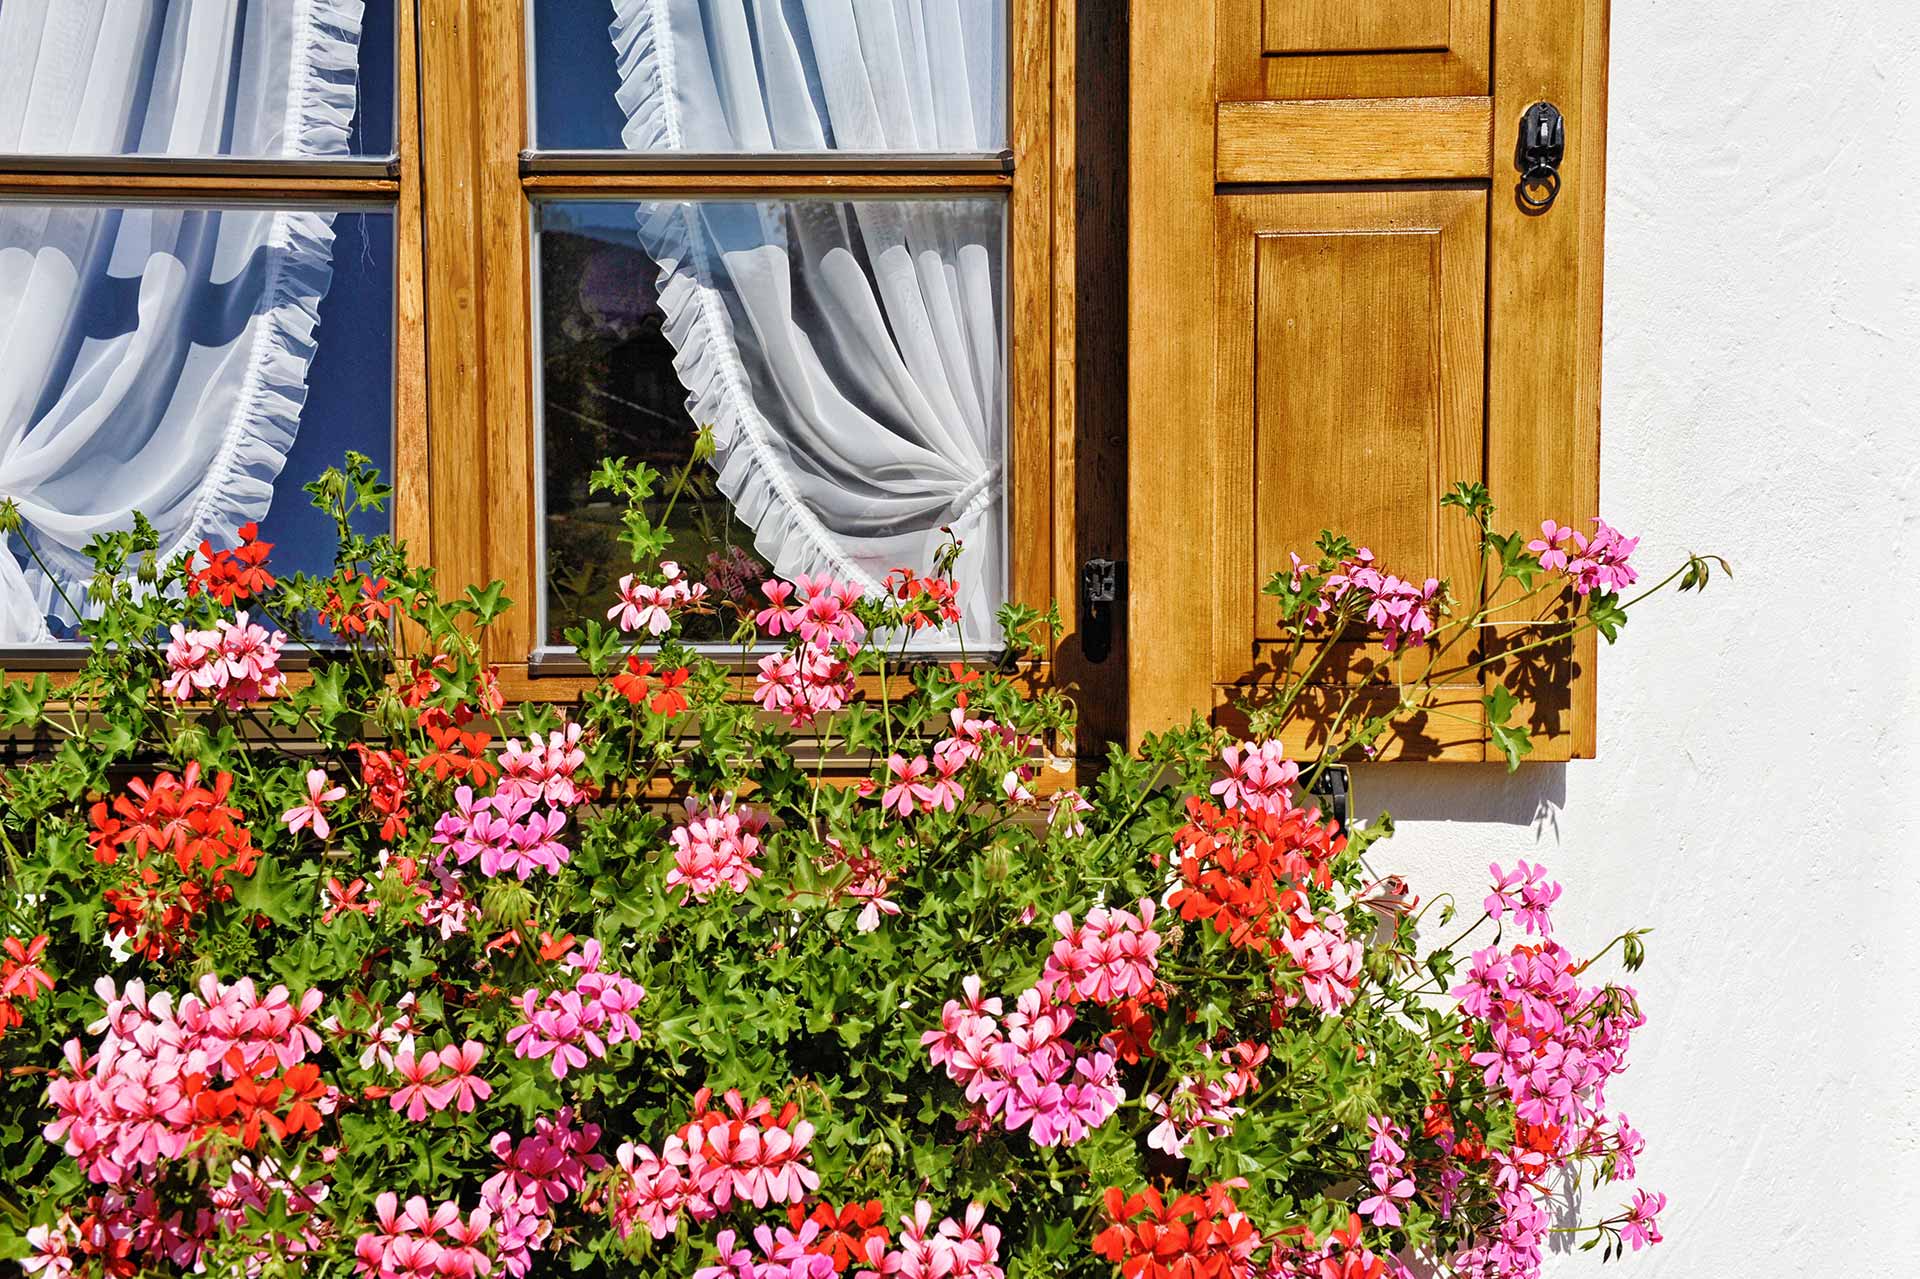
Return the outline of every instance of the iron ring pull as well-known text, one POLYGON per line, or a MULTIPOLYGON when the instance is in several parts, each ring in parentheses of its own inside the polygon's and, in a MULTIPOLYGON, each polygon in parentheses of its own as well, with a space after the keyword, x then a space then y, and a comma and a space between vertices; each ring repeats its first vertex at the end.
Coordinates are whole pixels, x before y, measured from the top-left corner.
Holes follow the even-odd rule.
POLYGON ((1545 211, 1555 202, 1561 186, 1560 166, 1565 153, 1565 121, 1559 110, 1551 102, 1539 101, 1529 106, 1523 114, 1515 159, 1521 178, 1516 191, 1517 200, 1526 211, 1537 214, 1545 211))
POLYGON ((1524 173, 1517 189, 1517 196, 1523 207, 1531 211, 1543 212, 1553 204, 1559 192, 1561 181, 1558 169, 1545 165, 1536 165, 1524 173), (1536 187, 1544 190, 1544 195, 1535 195, 1536 187))

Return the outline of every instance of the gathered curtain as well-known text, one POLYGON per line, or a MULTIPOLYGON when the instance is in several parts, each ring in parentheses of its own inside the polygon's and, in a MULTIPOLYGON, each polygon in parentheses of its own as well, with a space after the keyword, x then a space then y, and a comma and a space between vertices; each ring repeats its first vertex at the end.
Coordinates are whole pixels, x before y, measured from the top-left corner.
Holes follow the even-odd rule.
MULTIPOLYGON (((49 639, 48 618, 73 621, 92 571, 82 549, 96 534, 130 527, 136 509, 153 521, 164 558, 190 552, 202 539, 230 545, 240 524, 263 517, 299 425, 321 302, 331 282, 332 214, 312 210, 196 209, 154 205, 0 204, 0 499, 14 504, 31 556, 13 545, 0 555, 0 644, 49 639)), ((355 107, 362 0, 0 0, 0 152, 43 155, 324 156, 345 154, 355 107)))
MULTIPOLYGON (((660 266, 660 302, 694 423, 713 429, 720 486, 779 574, 829 572, 872 589, 895 566, 927 572, 950 530, 966 547, 955 570, 970 643, 990 643, 1006 580, 1004 203, 986 199, 659 201, 641 206, 640 243, 660 266)), ((629 150, 698 152, 836 151, 966 153, 999 150, 1007 131, 1004 0, 614 0, 614 37, 629 150)))

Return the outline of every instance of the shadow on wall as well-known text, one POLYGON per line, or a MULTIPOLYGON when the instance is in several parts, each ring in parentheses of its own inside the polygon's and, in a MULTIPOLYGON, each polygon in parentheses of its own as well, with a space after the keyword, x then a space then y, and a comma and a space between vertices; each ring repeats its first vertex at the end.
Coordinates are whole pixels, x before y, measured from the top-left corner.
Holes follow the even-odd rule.
POLYGON ((1407 764, 1357 765, 1351 770, 1352 814, 1356 820, 1368 820, 1385 810, 1397 821, 1484 823, 1531 828, 1537 838, 1558 843, 1560 814, 1566 802, 1566 765, 1561 763, 1527 764, 1512 774, 1501 764, 1407 764))

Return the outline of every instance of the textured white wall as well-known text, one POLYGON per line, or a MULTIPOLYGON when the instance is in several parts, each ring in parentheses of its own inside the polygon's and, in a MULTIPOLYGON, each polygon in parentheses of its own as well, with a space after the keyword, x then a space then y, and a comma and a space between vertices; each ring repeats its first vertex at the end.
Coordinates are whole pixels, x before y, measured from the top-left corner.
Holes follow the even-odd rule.
MULTIPOLYGON (((1361 809, 1390 808, 1402 826, 1381 857, 1419 882, 1479 902, 1488 860, 1541 859, 1567 884, 1558 915, 1568 945, 1594 947, 1630 924, 1656 927, 1639 985, 1650 1021, 1613 1099, 1649 1138, 1640 1183, 1670 1195, 1665 1245, 1606 1271, 1613 1276, 1904 1279, 1920 1267, 1920 781, 1920 545, 1920 4, 1912 0, 1613 0, 1602 503, 1609 520, 1642 535, 1639 562, 1656 569, 1693 548, 1726 554, 1739 576, 1701 596, 1657 600, 1601 658, 1599 759, 1562 766, 1529 766, 1511 781, 1499 770, 1381 765, 1355 778, 1361 809)), ((1551 1279, 1601 1273, 1592 1254, 1554 1258, 1551 1279)), ((1589 1219, 1610 1202, 1588 1195, 1589 1219)))

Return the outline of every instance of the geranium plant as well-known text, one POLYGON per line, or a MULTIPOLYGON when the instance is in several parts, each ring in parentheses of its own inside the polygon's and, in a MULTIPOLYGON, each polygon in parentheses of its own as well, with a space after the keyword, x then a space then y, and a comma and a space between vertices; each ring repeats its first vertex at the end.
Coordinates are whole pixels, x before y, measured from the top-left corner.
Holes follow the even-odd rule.
POLYGON ((1440 504, 1472 522, 1478 554, 1476 581, 1456 584, 1430 576, 1402 577, 1349 537, 1323 531, 1311 559, 1293 552, 1289 570, 1273 574, 1261 592, 1277 601, 1283 639, 1271 676, 1246 706, 1254 734, 1280 736, 1292 720, 1310 716, 1319 761, 1373 754, 1433 719, 1461 722, 1476 734, 1483 730, 1513 770, 1533 749, 1526 723, 1516 716, 1525 696, 1547 693, 1544 682, 1569 678, 1574 637, 1591 631, 1614 643, 1634 606, 1673 585, 1683 592, 1705 588, 1715 568, 1729 571, 1719 557, 1694 554, 1656 584, 1627 597, 1640 575, 1630 559, 1639 544, 1596 516, 1587 532, 1547 519, 1536 536, 1494 528, 1495 506, 1484 484, 1462 482, 1440 504), (1309 695, 1349 639, 1359 634, 1370 642, 1341 672, 1343 687, 1323 706, 1309 695), (1447 691, 1486 683, 1481 718, 1445 705, 1447 691))
MULTIPOLYGON (((1554 1232, 1611 1252, 1657 1241, 1659 1196, 1627 1191, 1642 1139, 1606 1099, 1642 1018, 1633 993, 1554 940, 1555 885, 1537 865, 1496 868, 1483 912, 1441 940, 1454 912, 1380 870, 1386 821, 1346 832, 1300 801, 1298 768, 1270 741, 1233 742, 1199 726, 1115 754, 1083 793, 1046 752, 1071 721, 1064 698, 1024 688, 1011 664, 921 659, 914 637, 958 620, 950 581, 902 570, 874 595, 828 579, 767 580, 751 604, 658 560, 665 533, 645 512, 659 475, 609 462, 594 482, 625 499, 633 567, 599 621, 569 633, 593 678, 572 703, 506 706, 478 638, 509 606, 498 585, 448 595, 390 539, 356 534, 355 514, 386 499, 362 458, 308 486, 340 531, 332 576, 277 578, 258 534, 163 565, 146 525, 97 540, 85 665, 70 681, 6 678, 0 720, 42 749, 0 775, 5 947, 0 974, 0 1240, 28 1273, 466 1276, 586 1271, 745 1279, 1123 1274, 1129 1279, 1372 1279, 1422 1266, 1469 1277, 1534 1275, 1554 1232), (1589 1225, 1560 1226, 1548 1198, 1585 1185, 1603 1204, 1589 1225), (678 638, 694 618, 739 640, 731 655, 678 638)), ((1412 603, 1339 542, 1285 590, 1331 630, 1371 622, 1399 642, 1446 642, 1433 588, 1412 603)), ((998 619, 1013 658, 1038 651, 1052 618, 1012 605, 998 619)), ((1619 585, 1630 544, 1589 537, 1619 585)), ((1564 540, 1549 530, 1534 573, 1557 574, 1564 540)), ((1615 941, 1628 970, 1642 961, 1639 933, 1615 941)))

